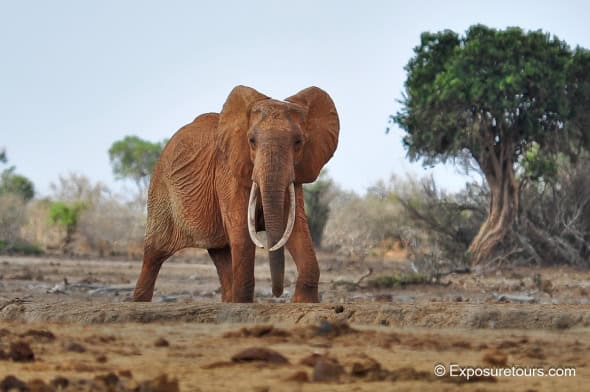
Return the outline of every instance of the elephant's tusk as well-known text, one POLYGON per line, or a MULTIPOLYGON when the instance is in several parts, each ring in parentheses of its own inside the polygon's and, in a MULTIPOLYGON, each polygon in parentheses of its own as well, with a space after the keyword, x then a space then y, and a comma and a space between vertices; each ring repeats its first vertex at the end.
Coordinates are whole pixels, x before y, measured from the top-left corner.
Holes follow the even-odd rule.
POLYGON ((248 229, 250 237, 253 242, 257 247, 264 248, 264 246, 257 236, 255 226, 257 197, 258 189, 257 183, 253 181, 249 198, 248 211, 248 229))
POLYGON ((288 219, 286 228, 284 233, 281 239, 273 246, 269 250, 269 252, 275 251, 279 249, 286 244, 292 232, 294 224, 295 218, 295 196, 294 185, 292 182, 289 187, 290 201, 290 206, 288 219))

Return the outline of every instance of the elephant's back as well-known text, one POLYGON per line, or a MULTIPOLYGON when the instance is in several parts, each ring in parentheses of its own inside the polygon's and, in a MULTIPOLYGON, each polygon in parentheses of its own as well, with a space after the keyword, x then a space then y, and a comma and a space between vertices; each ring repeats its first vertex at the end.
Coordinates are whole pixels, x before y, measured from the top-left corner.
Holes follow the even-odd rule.
POLYGON ((215 113, 208 113, 199 116, 191 123, 184 126, 177 131, 171 138, 165 147, 161 155, 159 165, 167 178, 177 181, 181 179, 186 172, 190 172, 206 165, 207 161, 204 160, 214 153, 215 145, 214 139, 217 126, 219 119, 219 114, 215 113))
POLYGON ((220 217, 213 207, 217 204, 214 191, 215 158, 216 152, 215 136, 219 117, 218 113, 209 113, 198 116, 192 123, 186 125, 176 132, 167 144, 154 171, 153 188, 149 191, 166 198, 169 206, 169 210, 175 226, 179 229, 194 242, 193 246, 208 247, 211 241, 218 242, 223 234, 220 217))

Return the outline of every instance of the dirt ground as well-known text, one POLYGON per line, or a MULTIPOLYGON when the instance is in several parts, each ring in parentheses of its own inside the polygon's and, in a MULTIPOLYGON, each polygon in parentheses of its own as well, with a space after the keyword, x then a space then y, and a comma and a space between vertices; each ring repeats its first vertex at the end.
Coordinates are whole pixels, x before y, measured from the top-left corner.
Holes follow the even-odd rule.
POLYGON ((285 295, 277 299, 271 297, 268 265, 261 256, 256 267, 256 304, 220 304, 216 270, 205 254, 177 257, 163 265, 152 304, 134 304, 129 298, 141 264, 136 261, 81 260, 0 256, 0 390, 60 391, 381 391, 398 390, 527 391, 584 390, 590 383, 590 272, 567 268, 537 269, 512 268, 488 274, 448 274, 435 284, 403 285, 376 289, 370 283, 374 277, 402 274, 409 266, 394 260, 373 260, 361 263, 320 254, 322 304, 315 305, 288 304, 296 276, 292 262, 287 262, 285 295), (548 373, 543 376, 512 376, 508 373, 529 374, 533 371, 548 373), (436 365, 444 365, 445 375, 434 375, 436 365), (362 279, 370 268, 373 274, 362 279), (553 376, 554 371, 568 375, 553 376))

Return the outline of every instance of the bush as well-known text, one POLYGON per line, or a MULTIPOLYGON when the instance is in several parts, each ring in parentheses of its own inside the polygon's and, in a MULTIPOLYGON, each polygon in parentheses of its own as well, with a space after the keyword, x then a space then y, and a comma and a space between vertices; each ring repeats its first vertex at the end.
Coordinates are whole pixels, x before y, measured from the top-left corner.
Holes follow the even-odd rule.
POLYGON ((23 198, 19 195, 8 193, 0 194, 0 239, 5 245, 5 247, 10 247, 20 238, 20 231, 25 222, 25 203, 23 198))
POLYGON ((18 254, 27 255, 40 255, 44 253, 42 249, 37 246, 30 243, 21 239, 17 239, 12 243, 10 244, 7 242, 0 240, 0 253, 18 254))
POLYGON ((587 174, 590 170, 590 162, 586 157, 574 163, 565 161, 559 163, 556 174, 552 177, 525 182, 522 188, 518 222, 514 231, 514 239, 499 258, 523 264, 566 264, 589 267, 590 263, 590 178, 587 174))
POLYGON ((410 258, 415 262, 415 268, 426 271, 435 276, 439 275, 442 265, 448 270, 464 269, 467 262, 467 257, 466 253, 471 242, 476 235, 487 214, 487 189, 476 183, 468 183, 462 191, 452 194, 448 194, 437 187, 432 177, 428 177, 417 181, 408 180, 408 184, 397 191, 396 196, 403 209, 402 220, 410 254, 410 258))
MULTIPOLYGON (((72 173, 67 176, 60 176, 57 183, 52 184, 53 199, 67 207, 81 206, 76 217, 75 227, 71 234, 71 252, 79 254, 102 256, 116 255, 141 256, 143 251, 143 240, 146 218, 143 205, 134 201, 126 201, 122 196, 111 193, 107 187, 100 183, 92 183, 87 177, 72 173)), ((67 211, 60 207, 64 220, 73 223, 68 217, 67 211)), ((62 224, 61 239, 68 235, 62 230, 68 226, 62 224)))
POLYGON ((305 208, 308 224, 313 242, 315 246, 320 247, 322 242, 324 231, 330 212, 330 204, 335 194, 336 190, 332 180, 328 176, 325 168, 320 174, 319 178, 313 183, 304 185, 304 196, 305 208))
POLYGON ((400 205, 394 197, 391 188, 396 180, 392 179, 390 184, 379 182, 368 190, 367 195, 362 197, 352 192, 338 192, 331 203, 331 211, 324 235, 326 247, 347 256, 363 260, 374 252, 376 246, 391 238, 398 242, 402 241, 403 227, 400 223, 400 205))
POLYGON ((69 253, 69 247, 73 239, 73 236, 76 230, 79 218, 81 212, 86 206, 84 202, 66 203, 62 201, 56 201, 51 204, 49 208, 49 217, 51 222, 56 225, 62 226, 65 230, 65 235, 63 239, 63 244, 62 248, 64 253, 69 253))

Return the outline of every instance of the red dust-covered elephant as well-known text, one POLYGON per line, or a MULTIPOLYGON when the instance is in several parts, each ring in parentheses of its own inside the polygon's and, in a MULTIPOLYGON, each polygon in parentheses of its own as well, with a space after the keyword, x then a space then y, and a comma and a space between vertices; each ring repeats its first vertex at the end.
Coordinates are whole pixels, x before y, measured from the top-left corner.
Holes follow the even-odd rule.
POLYGON ((327 93, 316 87, 309 87, 283 101, 272 99, 249 87, 237 86, 230 93, 220 113, 209 113, 198 116, 193 122, 183 127, 170 139, 154 169, 148 193, 148 213, 142 269, 134 291, 134 301, 148 301, 152 299, 155 282, 162 263, 177 250, 188 247, 206 248, 218 271, 223 302, 253 302, 255 284, 254 271, 255 246, 265 247, 256 236, 257 231, 266 230, 273 294, 278 297, 283 293, 285 245, 296 263, 298 274, 293 302, 318 302, 319 268, 305 214, 302 184, 313 182, 336 149, 339 131, 339 119, 334 103, 327 93))

